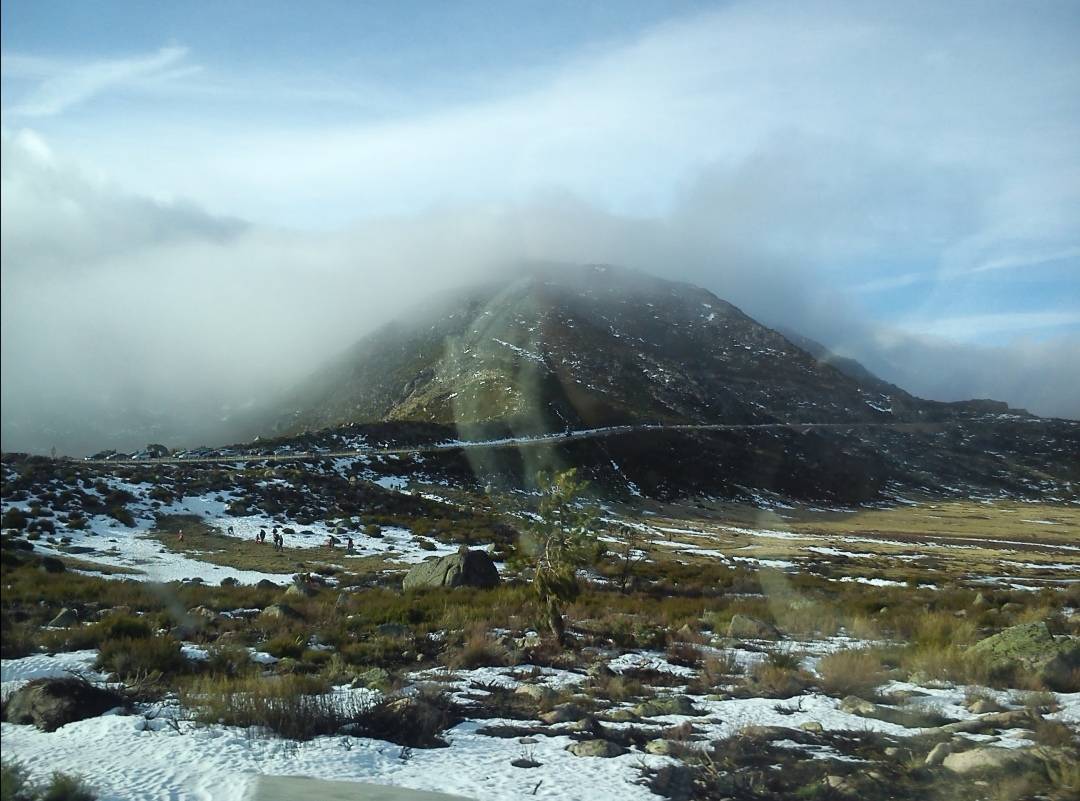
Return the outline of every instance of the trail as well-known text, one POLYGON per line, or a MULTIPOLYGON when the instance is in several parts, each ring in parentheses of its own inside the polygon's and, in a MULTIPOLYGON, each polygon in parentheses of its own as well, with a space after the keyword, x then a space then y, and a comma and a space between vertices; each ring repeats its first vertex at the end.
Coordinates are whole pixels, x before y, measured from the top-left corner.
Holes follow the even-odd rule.
POLYGON ((885 428, 903 431, 934 431, 943 429, 944 423, 884 423, 864 422, 842 423, 780 423, 723 424, 623 425, 521 437, 512 437, 481 441, 458 440, 411 446, 391 447, 375 447, 339 450, 294 451, 277 454, 236 454, 180 457, 88 459, 76 460, 83 464, 126 465, 170 464, 241 464, 251 462, 307 461, 369 456, 419 454, 471 449, 539 446, 559 442, 611 437, 631 434, 684 431, 790 430, 804 434, 813 430, 847 430, 871 428, 885 428))

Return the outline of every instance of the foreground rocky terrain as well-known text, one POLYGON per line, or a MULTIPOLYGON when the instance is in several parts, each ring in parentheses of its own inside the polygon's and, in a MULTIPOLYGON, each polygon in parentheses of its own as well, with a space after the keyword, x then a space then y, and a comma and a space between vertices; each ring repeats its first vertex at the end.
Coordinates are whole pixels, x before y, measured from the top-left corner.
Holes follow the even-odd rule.
MULTIPOLYGON (((582 502, 594 509, 600 548, 579 575, 580 591, 564 610, 569 642, 563 648, 548 635, 532 586, 528 546, 540 498, 531 490, 480 480, 471 446, 421 450, 440 436, 393 442, 373 430, 342 429, 324 435, 178 459, 83 462, 3 457, 3 752, 42 782, 55 770, 79 776, 102 798, 243 797, 252 775, 271 773, 394 784, 479 798, 836 798, 1003 799, 1076 797, 1080 713, 1080 583, 1080 510, 1072 501, 1001 492, 974 499, 912 492, 862 505, 795 498, 745 487, 728 496, 646 493, 631 479, 597 481, 582 502), (332 449, 371 451, 336 457, 332 449)), ((527 461, 533 444, 495 445, 501 459, 527 461)))

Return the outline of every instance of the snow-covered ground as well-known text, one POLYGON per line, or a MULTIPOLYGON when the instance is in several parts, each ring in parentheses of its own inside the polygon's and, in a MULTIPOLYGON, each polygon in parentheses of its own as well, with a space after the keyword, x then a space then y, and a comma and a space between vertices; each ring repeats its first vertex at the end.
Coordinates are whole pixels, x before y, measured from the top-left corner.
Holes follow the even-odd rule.
MULTIPOLYGON (((642 766, 659 767, 673 760, 635 750, 611 759, 575 757, 566 750, 573 740, 565 736, 533 736, 528 743, 478 733, 481 727, 515 722, 498 720, 466 721, 447 732, 448 748, 406 750, 384 741, 352 736, 325 736, 304 743, 263 737, 235 727, 195 725, 174 702, 141 707, 136 714, 111 713, 65 726, 52 733, 5 723, 2 727, 4 755, 16 757, 41 779, 58 770, 83 776, 101 795, 101 799, 211 799, 215 801, 240 801, 255 775, 304 775, 325 779, 368 782, 455 793, 482 801, 542 798, 562 801, 611 797, 655 801, 655 796, 639 782, 642 766), (523 756, 537 761, 541 767, 526 769, 510 764, 523 756)), ((654 719, 665 726, 691 721, 708 740, 730 736, 749 726, 780 726, 794 729, 813 721, 827 730, 876 731, 904 738, 922 731, 841 711, 839 700, 814 692, 791 699, 739 698, 712 700, 699 696, 691 698, 702 716, 665 715, 654 719)), ((514 668, 481 668, 457 672, 423 671, 412 678, 433 680, 454 691, 493 685, 512 688, 526 682, 573 690, 585 677, 580 673, 521 665, 514 668)), ((94 651, 2 661, 5 691, 29 679, 89 669, 94 651)), ((967 687, 930 688, 893 681, 882 690, 914 692, 912 705, 960 719, 973 717, 962 705, 967 687)), ((656 653, 624 654, 610 661, 611 668, 677 669, 656 653)), ((1080 693, 1056 695, 1060 710, 1048 718, 1080 723, 1080 693)), ((1003 736, 996 744, 1007 748, 1031 744, 1022 734, 1003 736)), ((988 692, 1001 703, 1014 705, 1019 701, 1008 692, 988 692)), ((338 689, 342 697, 373 692, 338 689)), ((815 758, 840 755, 823 752, 807 754, 815 758)), ((612 730, 631 724, 606 723, 612 730)))

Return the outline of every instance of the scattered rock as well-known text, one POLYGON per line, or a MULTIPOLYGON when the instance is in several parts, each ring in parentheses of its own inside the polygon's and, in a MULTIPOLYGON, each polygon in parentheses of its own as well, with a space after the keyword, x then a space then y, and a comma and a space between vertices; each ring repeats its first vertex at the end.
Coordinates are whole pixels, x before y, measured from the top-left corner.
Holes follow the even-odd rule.
POLYGON ((80 678, 55 678, 31 681, 11 694, 4 707, 4 717, 7 722, 18 724, 32 724, 43 731, 51 732, 69 723, 98 716, 112 709, 128 705, 126 699, 116 691, 95 686, 80 678))
POLYGON ((1004 708, 994 700, 989 698, 979 698, 966 706, 969 712, 979 715, 1004 711, 1004 708))
POLYGON ((951 754, 943 758, 943 767, 960 775, 1019 772, 1031 767, 1035 762, 1026 749, 989 746, 951 754))
POLYGON ((551 688, 544 685, 534 684, 522 684, 515 689, 515 694, 528 697, 539 703, 550 700, 556 697, 556 692, 551 688))
POLYGON ((48 573, 62 573, 66 570, 64 563, 58 558, 50 556, 43 556, 39 565, 40 569, 48 573))
POLYGON ((585 710, 577 704, 571 703, 565 703, 557 706, 549 712, 539 715, 539 719, 545 723, 550 724, 566 723, 579 720, 586 715, 585 710))
POLYGON ((1067 637, 1055 638, 1044 622, 1013 626, 978 642, 968 650, 968 657, 987 667, 991 673, 1006 673, 1021 672, 1034 675, 1049 688, 1061 691, 1076 691, 1074 669, 1080 668, 1080 639, 1067 637))
POLYGON ((799 726, 803 730, 812 733, 820 733, 824 731, 823 725, 819 722, 815 721, 805 721, 799 726))
POLYGON ((352 688, 357 688, 380 689, 384 690, 388 688, 390 684, 390 675, 385 669, 378 667, 374 667, 356 675, 351 684, 352 688))
POLYGON ((577 757, 591 757, 612 758, 627 753, 627 749, 611 741, 598 739, 574 742, 566 749, 577 757))
POLYGON ((651 699, 633 708, 633 712, 639 716, 645 718, 670 715, 695 716, 703 714, 694 708, 692 699, 684 695, 669 696, 651 699))
POLYGON ((924 764, 928 767, 935 767, 942 764, 946 757, 953 752, 950 744, 946 742, 941 742, 934 746, 925 758, 924 764))
POLYGON ((64 608, 47 624, 49 627, 64 628, 77 624, 79 621, 77 613, 69 608, 64 608))
POLYGON ((458 553, 423 562, 410 569, 403 582, 403 588, 407 590, 421 588, 442 588, 464 586, 484 588, 493 588, 499 584, 500 578, 496 567, 490 556, 486 552, 478 550, 466 550, 458 553))
POLYGON ((741 639, 777 639, 782 635, 775 626, 755 618, 741 614, 736 614, 732 617, 727 630, 727 637, 741 639))
POLYGON ((677 744, 675 741, 663 738, 657 738, 647 742, 643 748, 647 753, 655 755, 668 756, 672 755, 677 748, 677 744))
POLYGON ((271 605, 265 608, 259 616, 259 620, 296 620, 302 617, 300 613, 288 604, 280 603, 271 605))

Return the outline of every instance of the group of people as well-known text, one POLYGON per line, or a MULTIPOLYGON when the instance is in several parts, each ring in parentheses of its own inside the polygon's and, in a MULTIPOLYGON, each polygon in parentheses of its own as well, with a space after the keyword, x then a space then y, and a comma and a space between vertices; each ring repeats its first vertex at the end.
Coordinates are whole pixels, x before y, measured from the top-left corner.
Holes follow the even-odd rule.
MULTIPOLYGON (((284 543, 284 537, 283 533, 279 532, 279 528, 276 525, 272 530, 272 538, 274 550, 283 551, 284 543)), ((256 541, 260 543, 265 543, 267 535, 265 528, 260 528, 255 537, 256 541)), ((230 534, 232 529, 230 528, 230 534)))
MULTIPOLYGON (((340 541, 336 536, 330 534, 327 538, 325 545, 330 548, 334 548, 340 541)), ((353 538, 350 536, 346 536, 346 549, 350 552, 354 550, 355 544, 353 538)))

